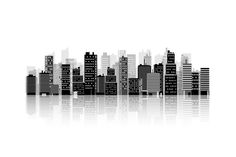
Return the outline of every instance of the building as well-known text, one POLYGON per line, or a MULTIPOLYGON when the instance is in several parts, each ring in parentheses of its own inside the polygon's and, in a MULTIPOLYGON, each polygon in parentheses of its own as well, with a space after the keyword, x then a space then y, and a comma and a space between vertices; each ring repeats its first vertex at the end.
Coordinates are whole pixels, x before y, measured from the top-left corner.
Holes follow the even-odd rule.
POLYGON ((140 86, 141 90, 140 92, 144 93, 142 94, 147 94, 147 74, 150 73, 151 73, 151 66, 149 65, 144 65, 140 64, 138 67, 138 79, 140 80, 141 88, 140 86))
POLYGON ((59 64, 54 64, 53 69, 53 83, 54 85, 58 85, 59 90, 59 94, 62 94, 60 93, 61 89, 61 63, 57 63, 59 64))
POLYGON ((59 85, 57 84, 52 84, 50 89, 51 91, 50 90, 51 95, 59 95, 59 85))
POLYGON ((29 74, 26 78, 26 86, 27 84, 26 91, 27 95, 36 95, 36 76, 35 76, 31 74, 29 74))
POLYGON ((147 91, 149 95, 156 95, 158 93, 159 95, 160 89, 160 74, 158 73, 147 73, 147 91))
POLYGON ((101 57, 101 71, 102 69, 101 75, 104 74, 102 75, 107 75, 107 68, 110 67, 110 56, 108 55, 107 54, 105 51, 101 57))
POLYGON ((187 62, 189 61, 186 59, 184 63, 182 65, 182 90, 185 95, 190 95, 192 91, 192 64, 187 62))
POLYGON ((199 72, 192 72, 192 95, 199 95, 199 72))
POLYGON ((210 94, 210 90, 209 85, 210 85, 209 78, 209 68, 200 68, 200 94, 203 95, 208 95, 210 94))
POLYGON ((85 95, 95 95, 96 91, 96 84, 97 80, 96 82, 97 74, 97 55, 95 55, 93 51, 91 54, 88 52, 86 52, 84 56, 84 74, 85 90, 85 95))
POLYGON ((127 95, 128 93, 128 58, 123 56, 121 58, 120 56, 119 63, 119 91, 120 93, 118 94, 123 95, 127 95))
POLYGON ((98 76, 97 77, 97 81, 96 85, 97 83, 96 94, 99 95, 104 95, 105 93, 105 76, 104 75, 100 75, 98 76))
POLYGON ((80 67, 76 68, 73 69, 72 78, 72 83, 73 81, 72 85, 72 89, 73 93, 78 93, 76 94, 80 93, 77 91, 81 90, 81 87, 83 90, 83 85, 80 84, 83 84, 83 77, 84 76, 80 75, 80 67))
POLYGON ((129 78, 129 95, 139 95, 139 79, 137 78, 129 78))
POLYGON ((174 52, 170 52, 168 49, 167 54, 167 61, 166 65, 165 80, 165 95, 177 95, 177 78, 176 71, 175 56, 174 52))
POLYGON ((61 52, 61 60, 62 58, 61 62, 62 64, 66 64, 66 60, 69 56, 69 48, 65 48, 67 49, 63 49, 61 52))
POLYGON ((49 73, 49 81, 50 89, 53 83, 53 69, 54 71, 53 66, 53 61, 54 63, 53 58, 53 56, 52 55, 46 56, 45 57, 45 72, 48 73, 49 73))
POLYGON ((159 94, 162 94, 163 96, 164 92, 163 89, 164 91, 164 84, 163 86, 164 78, 164 67, 162 63, 158 63, 160 64, 155 64, 154 67, 154 73, 159 73, 160 75, 160 89, 159 94))
POLYGON ((127 54, 128 60, 128 78, 135 78, 136 76, 136 55, 134 54, 127 54))
POLYGON ((105 94, 108 95, 117 95, 117 86, 115 73, 115 69, 108 67, 107 72, 108 75, 105 77, 105 94))
POLYGON ((71 88, 70 83, 70 79, 71 81, 70 77, 71 73, 70 66, 70 64, 62 64, 61 67, 61 94, 64 95, 68 95, 72 94, 70 92, 70 86, 71 88))
POLYGON ((50 77, 49 73, 44 72, 42 71, 39 75, 39 79, 40 91, 40 95, 47 94, 45 95, 50 95, 50 77))
POLYGON ((152 65, 152 61, 151 52, 149 50, 148 52, 144 57, 144 64, 146 65, 150 65, 151 66, 152 65))

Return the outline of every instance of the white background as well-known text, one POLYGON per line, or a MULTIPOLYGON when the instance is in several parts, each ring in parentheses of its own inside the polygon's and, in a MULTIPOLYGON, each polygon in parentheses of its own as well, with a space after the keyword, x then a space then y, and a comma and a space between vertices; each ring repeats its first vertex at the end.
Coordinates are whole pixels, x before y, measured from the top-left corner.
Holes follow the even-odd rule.
POLYGON ((186 0, 168 0, 162 1, 152 0, 121 0, 117 1, 107 0, 62 1, 42 0, 38 1, 28 0, 9 0, 0 2, 0 53, 1 75, 0 80, 1 84, 0 123, 0 156, 82 156, 185 156, 235 156, 236 129, 235 124, 236 118, 235 95, 235 49, 236 25, 235 21, 236 7, 235 1, 224 0, 200 0, 196 1, 186 0), (26 66, 33 65, 39 67, 43 65, 45 55, 53 52, 60 57, 60 50, 69 47, 71 56, 81 60, 85 51, 95 51, 98 55, 104 51, 116 53, 118 49, 125 49, 131 53, 137 53, 143 49, 151 49, 153 55, 158 53, 163 54, 166 47, 175 52, 179 57, 181 53, 192 53, 193 67, 207 66, 211 68, 211 85, 210 122, 204 125, 200 124, 193 124, 189 126, 141 126, 137 125, 119 126, 108 126, 80 127, 73 125, 48 124, 43 121, 27 116, 25 109, 25 84, 26 66))

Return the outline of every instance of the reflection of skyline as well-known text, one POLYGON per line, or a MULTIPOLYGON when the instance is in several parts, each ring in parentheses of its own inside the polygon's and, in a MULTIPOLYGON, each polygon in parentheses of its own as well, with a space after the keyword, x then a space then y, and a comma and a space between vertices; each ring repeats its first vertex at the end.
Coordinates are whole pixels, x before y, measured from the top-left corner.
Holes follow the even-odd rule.
POLYGON ((27 96, 26 101, 27 113, 30 115, 34 115, 51 120, 60 118, 64 121, 78 121, 87 123, 88 122, 96 123, 101 119, 108 121, 116 121, 125 122, 130 121, 130 118, 139 122, 140 123, 152 123, 157 124, 168 123, 175 123, 180 120, 186 122, 190 122, 193 120, 204 121, 208 121, 209 117, 209 102, 210 104, 209 96, 166 96, 162 97, 154 96, 126 96, 95 96, 89 95, 91 96, 27 96))

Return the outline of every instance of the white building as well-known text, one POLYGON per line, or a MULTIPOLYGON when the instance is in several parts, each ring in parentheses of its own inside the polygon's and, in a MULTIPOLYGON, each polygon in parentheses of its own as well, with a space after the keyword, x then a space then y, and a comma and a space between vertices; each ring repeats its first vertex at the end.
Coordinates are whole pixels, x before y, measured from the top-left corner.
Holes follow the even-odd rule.
POLYGON ((136 55, 134 54, 129 54, 127 55, 128 59, 128 78, 136 78, 136 55))
POLYGON ((101 57, 101 74, 107 75, 107 68, 110 67, 110 57, 105 51, 101 57))

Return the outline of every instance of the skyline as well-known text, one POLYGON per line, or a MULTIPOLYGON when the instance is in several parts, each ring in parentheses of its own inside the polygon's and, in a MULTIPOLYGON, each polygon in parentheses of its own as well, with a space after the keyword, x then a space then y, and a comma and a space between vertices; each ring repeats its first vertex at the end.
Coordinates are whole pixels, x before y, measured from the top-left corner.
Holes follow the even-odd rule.
POLYGON ((160 62, 152 64, 152 56, 150 51, 142 52, 140 56, 139 61, 143 60, 143 64, 136 65, 136 54, 130 54, 123 50, 119 50, 118 53, 119 58, 114 56, 112 57, 106 52, 100 57, 95 53, 86 52, 84 56, 84 64, 79 63, 73 58, 69 58, 69 49, 64 49, 61 54, 61 63, 54 63, 54 55, 49 55, 45 56, 45 70, 38 74, 37 69, 32 69, 28 71, 27 84, 27 94, 31 95, 39 93, 39 94, 54 95, 69 95, 77 93, 88 95, 104 94, 108 87, 105 87, 107 82, 107 78, 111 73, 108 76, 106 71, 110 70, 114 71, 114 77, 113 83, 117 83, 117 85, 112 85, 112 89, 116 88, 117 92, 114 95, 118 94, 123 95, 131 94, 156 95, 156 94, 163 95, 179 95, 183 94, 188 95, 194 94, 195 95, 201 94, 208 95, 210 91, 209 83, 211 79, 209 75, 210 71, 208 67, 203 67, 198 70, 192 70, 191 54, 181 54, 181 63, 177 62, 176 61, 175 53, 167 49, 163 56, 159 55, 159 58, 154 59, 160 62), (34 86, 31 90, 29 86, 33 86, 33 84, 40 87, 38 92, 34 86), (99 58, 101 59, 101 66, 99 69, 97 65, 99 58), (132 89, 139 89, 134 94, 132 89), (78 82, 77 78, 80 78, 80 82, 78 82), (112 61, 113 65, 111 65, 111 57, 112 61), (138 81, 134 79, 138 77, 138 81), (77 69, 77 72, 73 72, 77 69), (138 87, 134 87, 135 84, 138 87))

